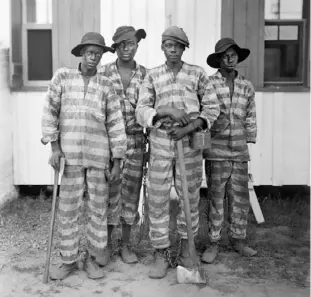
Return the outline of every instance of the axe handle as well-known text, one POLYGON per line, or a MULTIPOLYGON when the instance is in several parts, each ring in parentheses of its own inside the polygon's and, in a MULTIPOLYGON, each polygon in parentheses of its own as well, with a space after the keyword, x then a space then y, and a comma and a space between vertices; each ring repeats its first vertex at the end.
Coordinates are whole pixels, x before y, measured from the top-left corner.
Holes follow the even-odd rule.
MULTIPOLYGON (((52 245, 54 230, 55 216, 56 210, 57 194, 59 177, 60 173, 57 169, 54 172, 54 181, 53 194, 52 207, 50 225, 48 243, 46 258, 45 269, 43 282, 45 285, 48 281, 50 264, 51 252, 52 245)), ((64 162, 64 158, 61 158, 60 162, 61 164, 61 169, 60 169, 63 173, 64 162)))
POLYGON ((185 219, 186 219, 187 231, 189 246, 189 250, 190 256, 192 260, 193 268, 196 266, 196 260, 197 262, 195 249, 194 236, 192 230, 192 223, 191 216, 189 199, 188 194, 188 187, 187 178, 184 159, 184 155, 183 148, 182 139, 177 141, 177 150, 180 169, 181 182, 182 188, 182 196, 184 205, 185 219))

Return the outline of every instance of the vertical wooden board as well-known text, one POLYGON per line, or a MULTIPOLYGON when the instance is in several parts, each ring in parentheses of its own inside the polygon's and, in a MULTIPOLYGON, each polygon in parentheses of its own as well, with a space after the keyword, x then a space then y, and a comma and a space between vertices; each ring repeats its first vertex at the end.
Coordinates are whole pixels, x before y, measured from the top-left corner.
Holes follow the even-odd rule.
POLYGON ((158 0, 156 1, 147 1, 148 4, 146 8, 146 18, 147 22, 146 24, 147 32, 150 32, 150 38, 146 39, 147 57, 146 67, 151 68, 159 65, 164 63, 164 55, 161 49, 162 34, 165 28, 165 0, 158 0))
POLYGON ((21 0, 12 0, 11 5, 11 17, 12 25, 11 29, 12 57, 12 62, 15 63, 22 63, 22 35, 21 37, 22 31, 22 11, 21 0))
MULTIPOLYGON (((246 33, 247 19, 246 21, 247 15, 247 0, 235 0, 234 3, 234 35, 233 37, 236 43, 241 47, 246 47, 246 33)), ((245 75, 246 73, 246 69, 248 65, 248 59, 247 59, 243 62, 238 64, 237 69, 238 70, 240 74, 245 75)))
POLYGON ((307 63, 306 62, 306 67, 304 75, 305 77, 305 81, 307 86, 310 87, 310 46, 311 42, 310 27, 310 0, 304 0, 303 3, 303 18, 306 19, 306 30, 305 49, 306 55, 305 59, 307 63))
MULTIPOLYGON (((70 46, 69 50, 71 53, 71 49, 78 44, 79 44, 83 35, 83 16, 85 12, 84 10, 83 12, 83 0, 71 0, 70 3, 70 10, 69 10, 71 15, 70 22, 70 36, 68 36, 70 40, 70 46)), ((77 67, 77 66, 81 59, 71 54, 70 65, 73 68, 77 67)), ((89 5, 86 9, 92 11, 91 8, 92 8, 91 3, 93 1, 88 1, 89 5)))
POLYGON ((58 1, 60 0, 56 0, 52 1, 52 57, 53 69, 53 73, 56 71, 59 66, 59 41, 60 43, 59 36, 59 22, 58 5, 58 1))
POLYGON ((284 152, 283 177, 284 184, 291 184, 310 185, 310 92, 300 92, 298 93, 284 93, 282 98, 284 106, 283 115, 284 119, 282 128, 284 135, 282 144, 284 152))
POLYGON ((257 54, 257 87, 263 87, 264 75, 264 47, 265 49, 264 40, 264 35, 265 29, 264 27, 265 23, 264 15, 265 7, 264 9, 265 4, 265 0, 258 0, 259 4, 259 12, 258 10, 259 18, 259 24, 258 29, 259 33, 258 40, 257 49, 258 47, 257 54))
POLYGON ((174 24, 176 24, 176 14, 174 13, 175 11, 175 0, 165 0, 165 28, 166 28, 173 25, 174 24))
POLYGON ((100 0, 89 0, 87 1, 82 1, 83 9, 82 7, 83 15, 83 20, 82 35, 83 35, 88 32, 100 32, 100 0))
POLYGON ((153 38, 153 32, 151 31, 147 31, 146 24, 147 26, 147 21, 145 11, 146 13, 147 7, 147 2, 143 0, 131 0, 130 4, 131 8, 131 22, 127 25, 129 25, 133 26, 136 30, 141 28, 145 30, 147 35, 145 39, 143 39, 140 41, 138 49, 135 56, 135 60, 140 64, 145 66, 147 63, 147 55, 148 49, 146 40, 149 39, 153 38))
POLYGON ((273 128, 272 130, 273 124, 273 93, 262 93, 262 109, 261 114, 258 114, 258 118, 260 117, 261 124, 258 129, 260 129, 260 168, 261 168, 259 176, 261 185, 272 185, 272 170, 273 170, 272 166, 273 162, 272 158, 273 146, 273 128))
POLYGON ((71 8, 71 4, 72 0, 58 0, 58 6, 57 10, 58 16, 58 58, 59 56, 58 63, 58 68, 63 67, 71 67, 71 51, 72 47, 70 35, 71 31, 71 20, 72 14, 70 10, 71 8))
MULTIPOLYGON (((115 29, 113 24, 113 20, 111 17, 112 12, 113 8, 113 0, 100 0, 100 32, 103 36, 105 39, 106 44, 109 46, 112 44, 112 37, 114 33, 115 29)), ((109 52, 107 52, 102 56, 101 63, 103 65, 114 60, 115 59, 115 55, 109 52)))
POLYGON ((117 27, 127 25, 130 23, 131 19, 131 11, 130 0, 115 0, 117 1, 113 1, 113 10, 110 16, 106 16, 109 17, 111 17, 113 21, 113 30, 115 31, 117 27))
POLYGON ((272 186, 281 186, 283 183, 283 178, 284 172, 283 167, 284 163, 283 148, 284 148, 283 143, 283 134, 285 131, 283 130, 284 124, 284 117, 283 119, 284 111, 284 103, 283 99, 284 93, 278 92, 279 93, 274 93, 273 104, 273 143, 272 148, 273 146, 272 157, 273 166, 272 177, 272 186))
POLYGON ((259 39, 259 30, 258 32, 260 22, 259 17, 260 16, 258 12, 259 8, 260 1, 248 1, 247 5, 246 28, 246 47, 250 49, 251 53, 248 58, 249 62, 246 71, 246 76, 253 84, 255 88, 258 86, 258 64, 257 60, 259 45, 258 43, 259 39))
POLYGON ((228 37, 233 38, 234 36, 234 10, 234 0, 222 0, 221 11, 221 37, 228 37))

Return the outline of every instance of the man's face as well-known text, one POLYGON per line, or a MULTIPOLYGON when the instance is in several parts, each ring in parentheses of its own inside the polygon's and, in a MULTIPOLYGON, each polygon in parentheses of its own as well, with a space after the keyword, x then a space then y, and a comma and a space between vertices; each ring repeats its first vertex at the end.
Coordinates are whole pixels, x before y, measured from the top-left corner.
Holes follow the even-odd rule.
POLYGON ((185 46, 175 41, 171 40, 167 40, 163 42, 161 48, 164 52, 164 53, 168 63, 169 62, 174 63, 172 64, 179 63, 181 60, 181 58, 185 49, 185 46))
POLYGON ((221 55, 220 60, 220 68, 228 71, 233 71, 235 68, 238 62, 238 56, 234 48, 229 48, 221 55))
POLYGON ((134 37, 125 41, 123 41, 116 46, 116 51, 118 58, 119 59, 124 62, 128 62, 132 60, 133 60, 138 48, 137 38, 134 35, 134 37))
POLYGON ((93 45, 91 45, 83 47, 81 54, 82 52, 82 63, 86 69, 91 70, 95 69, 100 61, 103 54, 103 50, 101 47, 93 45))

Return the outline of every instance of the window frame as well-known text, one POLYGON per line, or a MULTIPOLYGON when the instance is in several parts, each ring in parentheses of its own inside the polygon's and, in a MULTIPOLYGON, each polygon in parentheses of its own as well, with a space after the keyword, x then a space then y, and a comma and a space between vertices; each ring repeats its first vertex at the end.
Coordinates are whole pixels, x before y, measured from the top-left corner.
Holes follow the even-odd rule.
MULTIPOLYGON (((52 31, 53 24, 46 24, 28 23, 27 20, 27 0, 22 0, 22 56, 22 65, 23 69, 22 72, 23 86, 28 87, 41 87, 41 86, 45 87, 49 85, 50 80, 29 80, 28 77, 28 37, 27 39, 28 34, 28 30, 51 30, 51 36, 53 36, 53 29, 52 31)), ((52 53, 53 51, 53 39, 52 41, 52 53)), ((53 54, 51 58, 52 60, 52 66, 53 64, 53 54)))
MULTIPOLYGON (((264 26, 275 25, 281 26, 284 25, 298 25, 298 34, 303 36, 297 40, 300 46, 300 52, 299 67, 302 67, 301 72, 301 79, 294 81, 285 80, 275 81, 267 81, 263 80, 263 87, 276 86, 306 86, 306 71, 307 63, 303 63, 305 62, 307 57, 306 48, 306 39, 308 38, 306 29, 307 23, 307 19, 274 19, 276 20, 268 19, 264 19, 264 26)), ((274 40, 265 40, 264 51, 266 48, 266 42, 274 43, 274 40)), ((265 61, 262 62, 265 63, 265 61)))

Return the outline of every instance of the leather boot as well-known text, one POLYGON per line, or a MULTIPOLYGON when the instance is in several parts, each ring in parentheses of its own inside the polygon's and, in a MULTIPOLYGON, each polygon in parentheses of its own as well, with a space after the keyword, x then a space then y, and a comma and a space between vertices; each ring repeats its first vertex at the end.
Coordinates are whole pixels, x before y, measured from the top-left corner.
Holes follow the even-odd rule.
POLYGON ((50 279, 55 280, 62 280, 66 278, 75 271, 79 269, 78 268, 77 262, 73 262, 75 263, 67 264, 64 263, 60 266, 53 266, 50 270, 50 279))
POLYGON ((218 255, 219 251, 219 247, 218 242, 214 242, 210 244, 211 245, 207 247, 202 256, 202 261, 206 263, 211 264, 214 262, 218 255))
POLYGON ((248 246, 244 243, 244 240, 234 239, 235 238, 230 238, 230 242, 234 250, 243 256, 247 257, 251 257, 256 255, 257 253, 257 251, 248 246))
POLYGON ((85 272, 86 270, 87 276, 88 278, 93 279, 99 279, 104 277, 105 275, 105 273, 102 267, 97 263, 96 262, 94 257, 90 256, 88 256, 85 262, 84 267, 85 272))
POLYGON ((157 249, 155 253, 155 262, 150 272, 149 273, 149 278, 156 279, 160 279, 166 276, 168 267, 169 267, 169 264, 166 258, 165 251, 165 249, 157 249))
POLYGON ((112 247, 109 243, 109 245, 107 245, 102 254, 98 256, 96 256, 96 262, 102 266, 105 266, 110 262, 112 253, 112 247))

